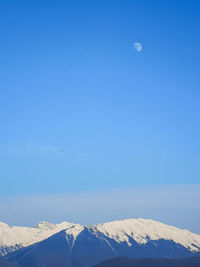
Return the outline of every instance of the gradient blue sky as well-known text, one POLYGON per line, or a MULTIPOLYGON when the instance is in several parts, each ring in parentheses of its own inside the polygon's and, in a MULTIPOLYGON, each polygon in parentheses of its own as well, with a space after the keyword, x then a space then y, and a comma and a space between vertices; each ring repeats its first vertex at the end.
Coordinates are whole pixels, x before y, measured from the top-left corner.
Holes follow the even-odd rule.
POLYGON ((0 136, 0 170, 1 180, 0 195, 58 194, 83 192, 140 186, 153 186, 191 184, 200 184, 200 93, 199 89, 200 81, 199 69, 200 55, 200 21, 199 17, 200 7, 199 1, 157 0, 129 1, 124 0, 80 1, 41 1, 5 0, 0 2, 0 136), (144 48, 140 54, 135 50, 133 44, 138 41, 144 48))

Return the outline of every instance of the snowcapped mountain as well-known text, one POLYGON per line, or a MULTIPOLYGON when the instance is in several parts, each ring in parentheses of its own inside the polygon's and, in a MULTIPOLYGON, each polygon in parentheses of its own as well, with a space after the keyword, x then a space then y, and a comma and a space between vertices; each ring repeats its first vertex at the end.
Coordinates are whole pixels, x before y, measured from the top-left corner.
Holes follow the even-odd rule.
POLYGON ((66 229, 74 225, 74 224, 66 222, 63 222, 59 224, 54 224, 46 222, 41 222, 37 225, 33 227, 23 227, 15 226, 11 227, 6 224, 2 222, 0 222, 0 255, 6 255, 6 254, 16 250, 23 247, 26 247, 35 243, 43 240, 58 232, 59 232, 64 229, 66 229))
MULTIPOLYGON (((13 246, 13 250, 17 251, 9 254, 7 249, 7 260, 18 263, 22 267, 54 266, 52 262, 57 266, 62 267, 88 267, 110 258, 121 256, 126 256, 132 258, 177 258, 195 256, 200 256, 200 235, 194 234, 186 230, 184 230, 155 221, 143 219, 128 219, 126 220, 110 222, 102 224, 82 226, 77 224, 63 223, 56 225, 45 223, 40 224, 37 227, 20 230, 16 236, 15 230, 4 239, 4 246, 10 247, 13 246), (10 244, 12 237, 12 233, 15 237, 10 244), (25 238, 23 233, 28 233, 25 238)), ((2 234, 0 234, 0 243, 2 243, 2 234)), ((7 225, 3 228, 9 228, 7 225)))
POLYGON ((194 234, 188 231, 189 230, 184 230, 171 226, 152 220, 147 219, 143 219, 128 219, 120 221, 115 221, 97 225, 91 228, 95 231, 100 232, 104 235, 115 240, 118 243, 122 242, 126 242, 130 246, 132 245, 131 240, 132 239, 139 244, 146 244, 149 240, 153 241, 161 239, 167 240, 171 240, 174 242, 183 246, 191 251, 200 251, 200 235, 194 234))

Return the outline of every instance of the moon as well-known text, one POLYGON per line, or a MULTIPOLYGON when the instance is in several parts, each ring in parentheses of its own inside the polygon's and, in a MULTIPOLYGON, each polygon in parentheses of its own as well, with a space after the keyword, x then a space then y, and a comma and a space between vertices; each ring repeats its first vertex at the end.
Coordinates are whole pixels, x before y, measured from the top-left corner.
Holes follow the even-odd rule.
POLYGON ((142 44, 139 42, 135 42, 134 45, 134 47, 137 52, 141 52, 142 50, 142 44))

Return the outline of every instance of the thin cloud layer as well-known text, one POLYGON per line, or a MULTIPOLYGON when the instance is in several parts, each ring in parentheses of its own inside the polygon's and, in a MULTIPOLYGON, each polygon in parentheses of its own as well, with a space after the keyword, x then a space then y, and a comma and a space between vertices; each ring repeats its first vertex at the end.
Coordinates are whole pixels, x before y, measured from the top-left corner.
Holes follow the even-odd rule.
POLYGON ((35 142, 32 141, 17 147, 9 148, 8 150, 8 154, 15 156, 25 156, 23 157, 34 156, 51 155, 56 155, 56 156, 61 154, 61 151, 57 148, 53 146, 47 145, 40 145, 35 142))
POLYGON ((0 196, 1 203, 6 203, 6 205, 0 205, 1 220, 7 223, 23 225, 32 225, 42 220, 54 222, 59 222, 64 220, 84 224, 92 224, 112 220, 141 217, 154 219, 183 228, 187 228, 194 232, 199 232, 200 210, 198 203, 200 202, 200 194, 199 196, 200 185, 178 185, 174 186, 163 186, 141 187, 125 189, 120 189, 98 192, 74 193, 51 195, 34 195, 12 196, 0 196))

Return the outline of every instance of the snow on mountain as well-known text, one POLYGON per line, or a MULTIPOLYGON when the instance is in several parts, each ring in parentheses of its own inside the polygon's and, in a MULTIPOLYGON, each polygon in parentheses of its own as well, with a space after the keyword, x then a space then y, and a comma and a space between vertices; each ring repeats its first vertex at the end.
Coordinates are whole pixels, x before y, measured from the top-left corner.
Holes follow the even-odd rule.
POLYGON ((189 251, 193 253, 200 252, 200 235, 194 234, 186 230, 184 230, 171 226, 156 221, 145 219, 127 219, 125 220, 108 222, 103 224, 82 226, 78 224, 63 222, 59 224, 54 224, 46 222, 40 222, 36 227, 20 227, 18 226, 10 227, 4 223, 0 223, 0 254, 5 255, 22 247, 26 247, 35 243, 43 240, 65 229, 66 240, 71 251, 76 243, 76 242, 79 237, 84 238, 90 233, 90 235, 104 242, 114 251, 114 248, 110 245, 109 240, 112 240, 118 244, 124 242, 129 247, 133 246, 133 242, 135 242, 139 245, 144 245, 151 241, 166 240, 171 241, 184 247, 189 251))
POLYGON ((84 226, 79 225, 75 225, 71 227, 66 230, 66 239, 70 248, 72 249, 76 240, 76 239, 80 233, 84 230, 84 226))
MULTIPOLYGON (((133 246, 130 242, 130 238, 139 244, 146 244, 150 240, 157 240, 161 239, 170 240, 174 241, 174 242, 183 246, 191 251, 196 252, 200 252, 200 235, 194 234, 187 230, 183 230, 176 227, 167 225, 157 221, 146 219, 138 218, 140 219, 128 219, 117 221, 108 222, 103 224, 91 225, 85 226, 85 228, 97 235, 100 233, 109 238, 113 239, 118 243, 122 242, 126 242, 129 246, 133 246)), ((84 230, 84 226, 76 225, 66 230, 66 238, 72 240, 70 241, 74 243, 76 239, 80 232, 84 230)))
POLYGON ((144 219, 138 218, 140 219, 128 219, 119 221, 115 221, 102 224, 98 224, 93 227, 93 231, 97 231, 100 232, 106 236, 113 239, 118 243, 122 242, 126 242, 129 246, 133 245, 129 242, 129 238, 133 239, 139 244, 144 244, 151 240, 157 240, 161 239, 170 240, 185 247, 191 251, 195 251, 196 252, 200 251, 200 235, 194 234, 188 231, 189 230, 184 230, 171 226, 152 220, 148 219, 144 219))
POLYGON ((69 228, 75 225, 76 224, 65 222, 63 222, 59 224, 54 224, 47 222, 41 222, 37 225, 33 227, 25 227, 15 226, 11 227, 6 224, 2 222, 0 222, 0 255, 2 254, 3 255, 16 250, 22 247, 25 247, 31 245, 35 243, 43 240, 62 230, 69 228))

